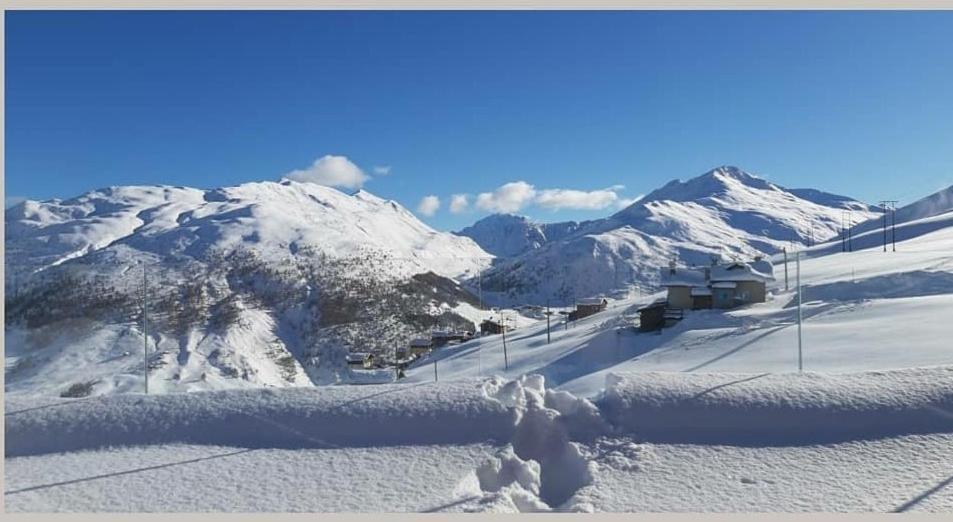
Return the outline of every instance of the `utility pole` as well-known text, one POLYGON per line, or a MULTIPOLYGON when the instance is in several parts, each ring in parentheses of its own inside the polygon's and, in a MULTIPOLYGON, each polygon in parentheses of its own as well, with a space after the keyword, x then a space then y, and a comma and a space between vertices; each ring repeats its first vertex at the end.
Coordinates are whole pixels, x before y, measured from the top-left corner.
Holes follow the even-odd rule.
POLYGON ((145 394, 148 394, 148 376, 149 372, 148 349, 148 297, 147 274, 146 264, 143 264, 143 329, 144 351, 144 388, 145 394))
POLYGON ((434 360, 434 372, 435 382, 439 381, 438 380, 437 363, 437 362, 438 361, 434 360))
POLYGON ((549 306, 549 302, 547 302, 546 318, 547 322, 547 344, 549 344, 551 340, 550 335, 550 317, 552 312, 550 310, 549 306))
POLYGON ((478 288, 480 307, 480 311, 484 310, 484 307, 482 295, 482 275, 483 269, 481 268, 479 272, 478 281, 478 288))
POLYGON ((505 321, 502 309, 500 311, 500 319, 502 334, 505 370, 508 370, 508 360, 506 342, 506 338, 505 334, 506 332, 506 328, 505 321))
POLYGON ((851 210, 848 210, 848 228, 847 230, 848 252, 852 252, 852 214, 851 210))
POLYGON ((784 260, 785 287, 785 291, 789 291, 788 274, 788 263, 787 248, 783 248, 784 260))
POLYGON ((847 252, 847 230, 845 224, 845 217, 846 211, 842 211, 841 222, 841 230, 842 248, 842 252, 847 252))
POLYGON ((797 295, 797 315, 798 349, 798 368, 799 372, 803 372, 802 334, 802 311, 801 307, 802 303, 802 291, 800 281, 800 251, 796 251, 796 273, 797 295))
MULTIPOLYGON (((887 252, 887 215, 888 207, 889 205, 894 213, 897 200, 881 200, 879 203, 881 207, 883 215, 882 218, 883 240, 883 252, 887 252)), ((895 237, 893 249, 895 252, 895 237)), ((891 228, 892 232, 894 231, 893 225, 891 228)), ((894 225, 895 223, 895 213, 894 215, 894 225)))
POLYGON ((894 201, 892 206, 892 210, 891 214, 892 218, 891 229, 892 247, 892 251, 896 253, 896 244, 895 227, 896 201, 894 201))

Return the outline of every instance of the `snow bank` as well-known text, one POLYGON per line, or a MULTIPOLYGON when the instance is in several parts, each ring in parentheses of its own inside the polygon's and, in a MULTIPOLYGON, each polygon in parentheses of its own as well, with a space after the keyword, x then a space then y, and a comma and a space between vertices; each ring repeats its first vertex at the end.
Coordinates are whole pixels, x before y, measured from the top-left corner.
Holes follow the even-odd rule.
POLYGON ((482 381, 473 380, 450 383, 361 387, 335 387, 283 389, 236 390, 150 396, 138 395, 120 395, 56 402, 8 398, 6 404, 6 457, 90 449, 99 447, 175 443, 200 444, 255 448, 350 447, 506 441, 512 438, 519 413, 495 400, 488 400, 482 381))
POLYGON ((608 421, 623 430, 634 431, 650 440, 763 444, 831 441, 917 433, 953 432, 953 366, 845 374, 731 374, 635 373, 609 374, 605 395, 601 402, 602 410, 608 421))

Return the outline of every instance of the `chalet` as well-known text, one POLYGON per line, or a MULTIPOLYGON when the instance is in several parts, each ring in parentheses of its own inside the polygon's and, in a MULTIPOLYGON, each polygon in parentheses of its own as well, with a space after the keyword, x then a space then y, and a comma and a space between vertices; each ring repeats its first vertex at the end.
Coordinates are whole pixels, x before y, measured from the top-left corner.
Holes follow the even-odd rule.
POLYGON ((411 355, 416 356, 422 355, 428 353, 433 350, 434 346, 431 338, 416 338, 411 341, 409 346, 411 355))
POLYGON ((669 307, 685 309, 696 309, 704 306, 705 301, 704 294, 707 290, 709 296, 708 300, 710 304, 710 292, 708 288, 709 268, 686 268, 676 267, 673 262, 669 267, 661 269, 661 285, 667 288, 667 303, 669 307))
POLYGON ((679 268, 672 264, 661 271, 661 283, 667 290, 667 303, 669 307, 684 309, 732 308, 746 304, 765 302, 767 282, 774 280, 772 264, 760 257, 751 262, 733 262, 721 265, 715 264, 709 267, 695 268, 679 268))
POLYGON ((752 263, 737 262, 711 267, 710 284, 712 294, 711 303, 712 308, 731 308, 752 303, 763 303, 766 299, 766 286, 768 281, 774 281, 773 268, 769 261, 757 259, 752 263))
POLYGON ((576 309, 569 314, 569 320, 574 321, 594 314, 605 310, 608 304, 608 300, 604 298, 598 297, 596 298, 590 298, 582 299, 576 302, 576 309))
MULTIPOLYGON (((482 335, 492 335, 499 334, 503 333, 504 326, 498 321, 487 319, 480 324, 480 330, 482 335)), ((512 330, 512 327, 506 326, 506 330, 508 331, 512 330)))
POLYGON ((347 363, 349 368, 356 369, 369 369, 375 364, 375 358, 373 354, 367 353, 349 353, 347 356, 347 363))
POLYGON ((431 337, 433 346, 436 347, 444 346, 450 344, 457 344, 471 339, 473 334, 467 331, 438 331, 436 330, 431 332, 431 337))

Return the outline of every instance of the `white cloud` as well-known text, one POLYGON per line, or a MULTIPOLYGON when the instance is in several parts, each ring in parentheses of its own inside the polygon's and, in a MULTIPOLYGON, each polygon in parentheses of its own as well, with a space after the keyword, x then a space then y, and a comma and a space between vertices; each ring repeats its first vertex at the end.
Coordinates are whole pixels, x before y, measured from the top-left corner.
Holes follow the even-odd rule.
POLYGON ((421 214, 429 217, 434 215, 440 206, 440 201, 438 197, 434 195, 428 195, 421 199, 420 203, 418 204, 417 211, 421 214))
POLYGON ((298 181, 307 182, 328 186, 348 188, 360 188, 371 178, 345 156, 327 155, 314 161, 312 165, 306 169, 293 171, 285 175, 286 178, 298 181))
POLYGON ((451 196, 449 207, 450 212, 454 214, 459 214, 466 211, 469 205, 468 195, 464 194, 455 194, 451 196))
POLYGON ((612 190, 608 189, 589 191, 585 191, 569 189, 548 189, 540 192, 537 196, 535 201, 538 206, 551 210, 573 209, 578 210, 595 210, 607 208, 619 200, 618 194, 612 190))
POLYGON ((383 165, 381 166, 374 166, 373 169, 375 175, 381 176, 385 176, 390 175, 391 171, 391 165, 383 165))
POLYGON ((504 184, 492 192, 487 192, 479 194, 476 199, 475 204, 480 209, 491 212, 510 213, 518 211, 526 205, 531 203, 536 194, 534 186, 523 181, 517 181, 504 184))

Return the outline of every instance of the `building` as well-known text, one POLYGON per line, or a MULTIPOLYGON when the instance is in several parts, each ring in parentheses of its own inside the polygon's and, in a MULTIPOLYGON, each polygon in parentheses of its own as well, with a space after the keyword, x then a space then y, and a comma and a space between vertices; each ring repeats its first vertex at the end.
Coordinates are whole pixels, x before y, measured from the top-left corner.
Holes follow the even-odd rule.
POLYGON ((769 262, 760 258, 751 263, 737 262, 711 267, 710 284, 712 295, 712 308, 732 308, 748 304, 765 302, 767 293, 766 288, 768 281, 773 281, 773 267, 769 262))
POLYGON ((356 369, 368 369, 372 368, 375 362, 375 358, 373 354, 367 353, 349 353, 347 356, 347 363, 349 368, 356 369))
POLYGON ((605 310, 608 304, 608 300, 601 297, 597 297, 595 298, 589 298, 578 300, 576 303, 576 309, 569 314, 569 320, 574 321, 594 314, 605 310))
POLYGON ((431 332, 432 343, 434 347, 440 347, 449 344, 457 344, 471 339, 473 334, 467 331, 438 331, 436 330, 431 332))
POLYGON ((668 303, 664 300, 658 300, 638 310, 640 317, 640 324, 639 328, 641 332, 646 332, 658 330, 664 327, 665 323, 665 310, 668 303))
POLYGON ((774 281, 773 268, 770 262, 759 257, 751 262, 731 262, 723 265, 715 264, 709 267, 695 268, 677 268, 674 263, 661 271, 661 284, 668 289, 666 301, 669 307, 692 310, 713 308, 726 309, 753 303, 765 302, 767 293, 766 288, 768 281, 774 281))
POLYGON ((415 338, 409 343, 410 350, 410 354, 414 356, 419 356, 428 353, 433 350, 433 343, 431 338, 415 338))
POLYGON ((660 278, 662 286, 667 287, 667 303, 669 307, 685 309, 696 309, 696 303, 702 306, 705 302, 704 295, 707 290, 710 299, 710 292, 708 288, 709 268, 679 268, 673 262, 670 266, 661 270, 660 278), (699 299, 695 299, 696 295, 699 299))
MULTIPOLYGON (((489 319, 485 319, 480 325, 480 330, 482 335, 492 335, 499 334, 503 333, 503 327, 500 322, 489 319)), ((506 330, 509 331, 513 329, 507 325, 506 330)))

